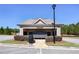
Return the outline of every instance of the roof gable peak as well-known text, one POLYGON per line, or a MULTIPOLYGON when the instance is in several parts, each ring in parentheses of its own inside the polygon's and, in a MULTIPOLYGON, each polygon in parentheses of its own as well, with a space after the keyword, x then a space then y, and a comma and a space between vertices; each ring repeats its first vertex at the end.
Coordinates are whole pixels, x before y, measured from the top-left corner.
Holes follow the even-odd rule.
POLYGON ((46 24, 40 17, 34 24, 46 24))

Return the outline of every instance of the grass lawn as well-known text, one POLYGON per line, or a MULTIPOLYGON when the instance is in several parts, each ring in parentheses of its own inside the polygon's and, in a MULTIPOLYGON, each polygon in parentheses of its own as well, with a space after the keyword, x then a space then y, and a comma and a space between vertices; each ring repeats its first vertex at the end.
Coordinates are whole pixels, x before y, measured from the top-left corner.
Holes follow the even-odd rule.
POLYGON ((0 41, 0 43, 4 43, 13 44, 27 44, 29 42, 25 41, 21 41, 11 40, 3 40, 5 41, 0 41))
POLYGON ((79 44, 72 43, 63 41, 59 42, 56 42, 55 44, 52 42, 47 42, 46 44, 49 46, 61 46, 72 47, 79 47, 79 44))

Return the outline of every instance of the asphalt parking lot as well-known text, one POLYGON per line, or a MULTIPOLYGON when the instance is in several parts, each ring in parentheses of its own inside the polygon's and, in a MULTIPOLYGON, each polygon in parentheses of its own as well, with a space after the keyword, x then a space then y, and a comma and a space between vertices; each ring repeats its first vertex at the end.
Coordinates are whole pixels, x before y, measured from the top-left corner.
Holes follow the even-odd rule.
POLYGON ((77 50, 69 50, 57 49, 51 49, 39 48, 24 48, 12 47, 0 47, 0 54, 79 54, 79 49, 77 50))
MULTIPOLYGON (((0 54, 79 54, 79 48, 76 50, 68 48, 67 49, 63 49, 60 47, 56 47, 58 48, 54 47, 57 49, 51 48, 53 47, 49 48, 30 48, 26 47, 28 48, 20 47, 13 47, 15 46, 14 44, 12 48, 12 44, 11 46, 6 45, 2 45, 1 43, 0 48, 0 54), (61 49, 60 50, 60 48, 61 48, 61 49)), ((0 36, 0 40, 8 40, 9 38, 9 40, 13 39, 13 36, 1 35, 0 36)), ((79 44, 79 39, 78 41, 76 40, 74 41, 69 39, 69 41, 78 42, 79 44)), ((64 37, 64 39, 65 39, 65 38, 64 37)), ((40 42, 40 44, 41 44, 41 43, 40 42)))
POLYGON ((0 54, 38 54, 40 51, 40 49, 28 48, 24 48, 12 47, 0 47, 0 54))

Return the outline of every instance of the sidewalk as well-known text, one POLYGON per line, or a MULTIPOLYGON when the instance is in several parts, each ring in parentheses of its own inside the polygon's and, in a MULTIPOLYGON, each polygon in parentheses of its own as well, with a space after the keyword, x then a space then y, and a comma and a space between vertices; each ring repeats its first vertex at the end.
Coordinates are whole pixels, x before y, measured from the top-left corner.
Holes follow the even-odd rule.
POLYGON ((35 48, 47 48, 48 47, 45 42, 45 40, 43 40, 35 39, 35 43, 33 44, 35 48))

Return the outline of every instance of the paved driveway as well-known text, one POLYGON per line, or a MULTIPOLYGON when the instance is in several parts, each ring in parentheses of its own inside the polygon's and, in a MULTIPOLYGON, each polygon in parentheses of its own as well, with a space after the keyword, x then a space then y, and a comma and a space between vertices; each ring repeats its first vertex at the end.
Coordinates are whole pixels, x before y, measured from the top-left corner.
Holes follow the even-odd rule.
POLYGON ((0 40, 10 40, 14 39, 14 36, 12 35, 0 35, 0 40))
POLYGON ((63 37, 64 42, 65 41, 74 43, 79 44, 79 38, 75 38, 67 37, 63 37))

